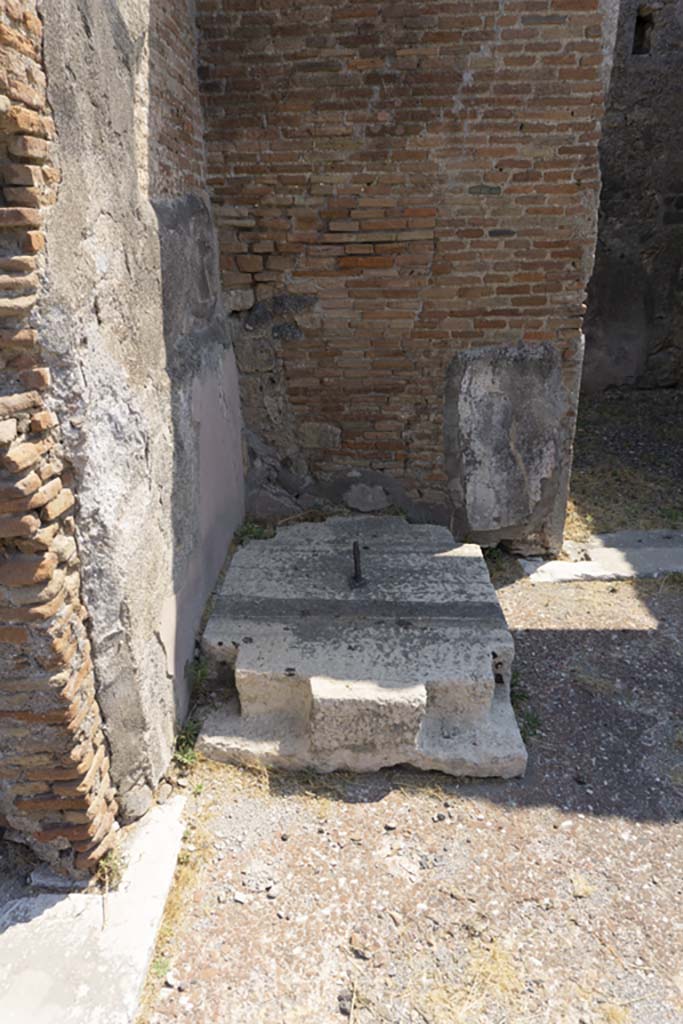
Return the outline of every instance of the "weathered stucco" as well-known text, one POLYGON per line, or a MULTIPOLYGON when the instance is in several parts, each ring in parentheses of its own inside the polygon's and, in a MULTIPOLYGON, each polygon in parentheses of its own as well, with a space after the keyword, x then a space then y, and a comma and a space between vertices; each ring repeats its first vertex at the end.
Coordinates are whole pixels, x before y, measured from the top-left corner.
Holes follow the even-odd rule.
POLYGON ((645 6, 637 0, 622 0, 614 65, 600 149, 603 182, 596 263, 589 291, 583 390, 594 393, 611 386, 671 386, 683 381, 683 116, 680 93, 683 70, 683 3, 679 0, 662 0, 645 6), (635 41, 638 14, 649 21, 641 46, 635 41))
MULTIPOLYGON (((184 675, 201 612, 243 511, 239 408, 230 328, 219 298, 216 246, 209 207, 200 188, 164 188, 154 126, 161 114, 150 115, 150 104, 159 91, 160 64, 151 60, 160 14, 147 3, 52 0, 44 5, 46 70, 57 129, 57 154, 63 180, 48 225, 47 277, 40 312, 41 329, 48 345, 67 453, 74 468, 79 502, 77 525, 99 696, 111 749, 112 769, 126 817, 142 813, 171 755, 176 722, 187 712, 189 687, 184 675)), ((178 8, 178 17, 189 11, 185 3, 159 5, 178 8)))

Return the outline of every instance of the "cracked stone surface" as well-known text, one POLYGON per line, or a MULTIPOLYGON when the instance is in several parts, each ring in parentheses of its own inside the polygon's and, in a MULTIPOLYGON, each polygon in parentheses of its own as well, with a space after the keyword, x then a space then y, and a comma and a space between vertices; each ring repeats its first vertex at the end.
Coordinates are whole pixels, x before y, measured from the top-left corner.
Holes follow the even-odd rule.
POLYGON ((398 517, 340 517, 281 529, 272 541, 253 541, 236 554, 221 586, 201 644, 215 674, 227 668, 229 702, 206 718, 197 749, 216 760, 328 771, 342 769, 366 772, 399 763, 461 775, 512 777, 525 771, 526 755, 509 699, 513 646, 479 547, 455 543, 447 528, 410 525, 398 517), (352 552, 354 541, 360 546, 363 582, 354 586, 352 552))

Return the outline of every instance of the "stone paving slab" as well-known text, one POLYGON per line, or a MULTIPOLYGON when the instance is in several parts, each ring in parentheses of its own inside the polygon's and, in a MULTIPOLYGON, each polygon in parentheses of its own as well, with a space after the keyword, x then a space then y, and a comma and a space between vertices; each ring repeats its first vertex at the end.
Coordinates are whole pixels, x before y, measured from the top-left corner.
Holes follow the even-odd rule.
POLYGON ((514 647, 478 546, 457 544, 445 528, 413 526, 396 517, 357 517, 286 528, 271 541, 251 543, 237 553, 219 590, 201 645, 213 669, 228 667, 234 678, 235 705, 209 714, 198 742, 200 752, 217 759, 329 771, 340 768, 363 771, 404 763, 462 774, 513 775, 523 772, 527 758, 512 711, 506 715, 514 647), (352 540, 358 540, 363 554, 363 587, 352 586, 352 540))
POLYGON ((4 1024, 132 1024, 137 1016, 138 1004, 173 875, 182 838, 184 798, 176 798, 152 810, 135 826, 122 850, 128 865, 119 888, 105 896, 93 893, 43 893, 8 901, 0 912, 0 1021, 4 1024))
POLYGON ((683 533, 675 531, 658 530, 654 531, 626 531, 596 536, 587 542, 566 542, 563 548, 572 561, 531 559, 520 559, 520 564, 533 583, 558 582, 574 582, 584 580, 617 580, 639 578, 656 578, 673 573, 683 573, 683 533))

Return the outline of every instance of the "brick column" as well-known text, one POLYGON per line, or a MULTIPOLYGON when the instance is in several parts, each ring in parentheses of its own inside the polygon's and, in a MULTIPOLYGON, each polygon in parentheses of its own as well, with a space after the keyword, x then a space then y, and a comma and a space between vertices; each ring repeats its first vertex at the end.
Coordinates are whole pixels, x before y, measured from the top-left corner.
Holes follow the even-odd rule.
POLYGON ((42 26, 32 0, 0 0, 0 185, 3 191, 0 206, 0 827, 11 830, 61 871, 82 872, 93 868, 112 843, 117 806, 109 775, 109 760, 98 707, 84 607, 80 598, 80 578, 74 519, 75 500, 60 443, 59 423, 49 404, 50 373, 42 364, 40 338, 30 325, 31 310, 38 299, 44 242, 41 226, 43 209, 54 202, 58 176, 50 156, 54 127, 48 110, 41 59, 42 26))

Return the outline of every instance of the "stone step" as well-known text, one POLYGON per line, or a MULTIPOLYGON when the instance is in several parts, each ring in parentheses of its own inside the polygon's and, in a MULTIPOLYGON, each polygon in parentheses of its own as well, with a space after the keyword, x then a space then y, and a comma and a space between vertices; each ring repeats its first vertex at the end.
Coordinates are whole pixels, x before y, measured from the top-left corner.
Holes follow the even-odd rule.
POLYGON ((364 771, 401 763, 432 767, 456 774, 518 774, 524 770, 526 756, 508 699, 514 647, 478 546, 456 544, 445 528, 412 526, 395 517, 357 517, 285 528, 272 541, 252 542, 236 554, 217 596, 201 645, 215 677, 222 671, 233 687, 234 703, 206 718, 198 749, 215 758, 330 771, 339 768, 364 771), (350 585, 352 540, 357 540, 367 556, 363 564, 364 586, 350 585))
POLYGON ((491 702, 496 676, 508 687, 511 675, 514 646, 506 629, 487 629, 484 639, 480 623, 468 621, 465 625, 446 622, 380 621, 330 620, 322 616, 311 616, 299 621, 232 620, 219 632, 230 639, 229 646, 235 653, 234 678, 243 714, 251 716, 282 709, 310 718, 312 681, 329 680, 345 686, 371 682, 396 695, 405 687, 423 686, 431 708, 468 717, 485 714, 491 702))
POLYGON ((503 687, 496 687, 489 715, 485 719, 474 722, 459 721, 454 717, 426 716, 418 741, 418 749, 411 763, 424 770, 438 770, 458 776, 511 778, 523 774, 526 767, 527 755, 507 692, 503 687))
POLYGON ((417 685, 391 688, 372 681, 343 681, 327 678, 316 678, 311 681, 312 705, 310 728, 310 752, 312 760, 321 770, 348 769, 362 771, 376 770, 387 765, 409 762, 414 753, 418 734, 426 711, 427 695, 424 685, 417 685))

